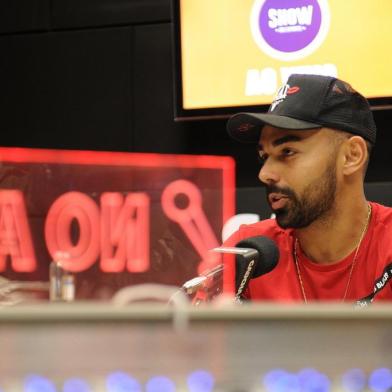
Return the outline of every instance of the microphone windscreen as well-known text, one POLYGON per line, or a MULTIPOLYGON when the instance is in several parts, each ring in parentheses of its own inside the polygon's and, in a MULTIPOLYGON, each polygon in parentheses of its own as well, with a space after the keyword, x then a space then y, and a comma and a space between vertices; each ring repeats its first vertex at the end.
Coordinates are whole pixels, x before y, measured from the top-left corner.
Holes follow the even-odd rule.
POLYGON ((254 237, 250 237, 243 240, 236 244, 236 247, 243 248, 251 248, 257 250, 259 255, 254 272, 253 273, 252 278, 256 278, 273 270, 276 266, 278 262, 279 258, 279 251, 277 246, 275 242, 268 237, 260 236, 256 236, 254 237))

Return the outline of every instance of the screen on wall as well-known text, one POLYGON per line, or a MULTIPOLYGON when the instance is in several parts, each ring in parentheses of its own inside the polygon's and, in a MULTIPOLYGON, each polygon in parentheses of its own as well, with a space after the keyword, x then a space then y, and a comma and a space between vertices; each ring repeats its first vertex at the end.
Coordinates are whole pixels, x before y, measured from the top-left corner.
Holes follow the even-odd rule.
POLYGON ((370 99, 372 106, 380 108, 390 106, 392 93, 392 22, 392 0, 214 0, 173 0, 176 55, 176 119, 209 116, 223 116, 243 110, 259 108, 266 109, 276 93, 279 86, 285 82, 291 73, 322 74, 336 76, 346 81, 370 99))

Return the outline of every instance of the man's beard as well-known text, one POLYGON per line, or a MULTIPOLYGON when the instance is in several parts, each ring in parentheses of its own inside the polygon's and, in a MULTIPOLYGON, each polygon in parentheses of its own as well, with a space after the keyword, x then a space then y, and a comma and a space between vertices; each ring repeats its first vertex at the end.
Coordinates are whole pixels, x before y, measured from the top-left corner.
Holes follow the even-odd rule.
POLYGON ((274 211, 278 225, 283 228, 305 228, 318 219, 325 217, 332 208, 335 200, 336 192, 336 166, 335 162, 331 162, 325 171, 323 175, 306 186, 301 195, 297 195, 293 190, 287 187, 281 188, 273 185, 267 187, 267 201, 269 193, 280 193, 287 197, 287 201, 284 207, 274 211))

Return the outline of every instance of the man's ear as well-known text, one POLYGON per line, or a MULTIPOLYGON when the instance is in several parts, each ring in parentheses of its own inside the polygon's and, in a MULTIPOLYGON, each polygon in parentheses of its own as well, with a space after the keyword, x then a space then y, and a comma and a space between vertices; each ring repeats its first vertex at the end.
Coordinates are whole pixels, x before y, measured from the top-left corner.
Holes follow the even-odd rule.
POLYGON ((356 172, 362 172, 363 167, 365 166, 368 158, 368 154, 366 142, 362 137, 358 136, 352 136, 345 141, 343 148, 343 165, 342 169, 344 175, 350 175, 356 172))

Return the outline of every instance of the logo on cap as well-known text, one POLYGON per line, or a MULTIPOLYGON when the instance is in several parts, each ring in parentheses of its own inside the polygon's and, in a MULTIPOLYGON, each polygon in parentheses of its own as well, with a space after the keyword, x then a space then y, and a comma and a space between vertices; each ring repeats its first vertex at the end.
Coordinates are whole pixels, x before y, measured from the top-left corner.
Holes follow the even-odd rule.
POLYGON ((327 0, 255 0, 251 13, 251 27, 253 38, 261 50, 268 55, 274 58, 285 61, 295 60, 306 57, 316 50, 325 39, 329 29, 330 19, 330 14, 327 0))
POLYGON ((269 110, 271 112, 275 109, 278 104, 279 104, 289 95, 295 94, 300 91, 300 87, 296 86, 290 87, 290 85, 289 84, 285 84, 278 90, 277 94, 272 103, 269 110))
POLYGON ((247 123, 243 123, 239 125, 237 129, 240 132, 246 132, 255 127, 253 124, 247 123))

